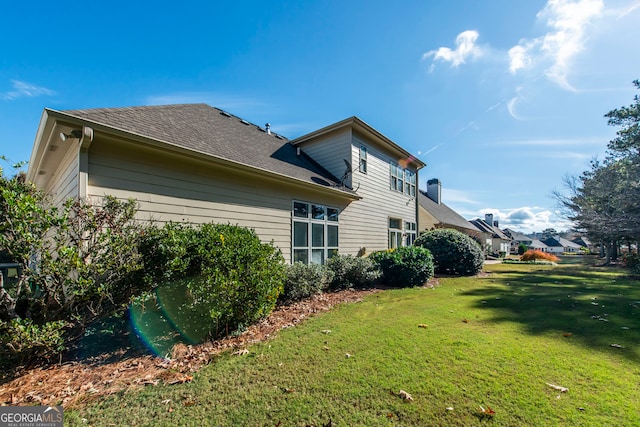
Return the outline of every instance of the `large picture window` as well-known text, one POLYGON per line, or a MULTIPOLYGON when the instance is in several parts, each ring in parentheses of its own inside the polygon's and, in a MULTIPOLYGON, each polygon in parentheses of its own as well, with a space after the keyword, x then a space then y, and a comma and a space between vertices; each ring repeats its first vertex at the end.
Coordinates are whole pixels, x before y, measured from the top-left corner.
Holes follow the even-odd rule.
POLYGON ((338 222, 339 212, 337 208, 329 207, 322 205, 304 202, 294 201, 292 213, 292 262, 324 264, 327 259, 338 254, 339 244, 339 229, 338 222))

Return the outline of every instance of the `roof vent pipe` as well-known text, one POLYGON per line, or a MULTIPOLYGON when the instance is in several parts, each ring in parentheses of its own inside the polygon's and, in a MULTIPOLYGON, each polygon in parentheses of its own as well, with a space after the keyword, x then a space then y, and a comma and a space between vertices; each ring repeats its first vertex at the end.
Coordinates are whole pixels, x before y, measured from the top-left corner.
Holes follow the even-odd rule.
POLYGON ((266 123, 265 125, 266 131, 266 133, 270 135, 271 133, 270 127, 270 123, 266 123))

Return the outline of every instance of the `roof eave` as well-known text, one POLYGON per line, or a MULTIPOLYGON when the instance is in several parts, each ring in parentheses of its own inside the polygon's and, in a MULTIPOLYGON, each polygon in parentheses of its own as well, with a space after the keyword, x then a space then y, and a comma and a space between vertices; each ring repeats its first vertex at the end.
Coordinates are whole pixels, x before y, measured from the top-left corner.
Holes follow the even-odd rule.
POLYGON ((89 124, 95 131, 99 131, 113 136, 122 137, 160 148, 167 149, 173 152, 214 162, 223 165, 232 166, 247 172, 257 173, 263 176, 275 177, 288 182, 308 187, 352 200, 360 200, 362 197, 354 193, 334 187, 327 186, 311 182, 298 178, 260 168, 206 153, 196 150, 185 148, 166 141, 148 137, 137 133, 124 130, 92 120, 72 115, 57 110, 45 109, 45 112, 49 118, 57 118, 66 120, 78 124, 89 124))
POLYGON ((389 146, 394 150, 398 152, 415 164, 418 170, 426 166, 426 164, 399 145, 356 116, 353 116, 289 141, 293 145, 298 145, 326 134, 346 127, 354 128, 389 146))

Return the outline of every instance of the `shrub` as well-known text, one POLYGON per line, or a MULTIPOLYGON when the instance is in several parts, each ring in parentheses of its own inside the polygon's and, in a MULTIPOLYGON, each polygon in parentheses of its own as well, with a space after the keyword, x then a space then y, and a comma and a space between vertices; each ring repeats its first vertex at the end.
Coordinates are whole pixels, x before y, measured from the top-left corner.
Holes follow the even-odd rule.
POLYGON ((387 286, 398 287, 412 287, 424 285, 433 275, 434 271, 434 267, 433 258, 429 250, 421 247, 411 246, 406 247, 402 247, 392 250, 375 252, 369 256, 373 261, 379 265, 382 272, 382 279, 387 286))
POLYGON ((477 242, 470 237, 454 229, 437 229, 420 234, 414 245, 428 249, 432 254, 435 266, 435 272, 442 274, 467 275, 474 275, 481 271, 484 261, 484 257, 481 249, 477 242))
POLYGON ((262 243, 254 231, 243 227, 227 224, 204 224, 196 227, 170 223, 160 229, 150 232, 141 248, 145 261, 145 276, 147 281, 162 279, 166 282, 180 279, 180 283, 185 283, 190 294, 194 312, 207 311, 211 321, 211 336, 218 337, 243 328, 268 315, 273 309, 283 288, 285 277, 285 264, 280 250, 271 244, 262 243))
POLYGON ((518 246, 518 252, 517 250, 518 255, 523 255, 528 249, 526 245, 522 243, 521 242, 518 246))
POLYGON ((286 304, 308 298, 327 289, 334 277, 334 273, 325 265, 311 264, 307 265, 300 262, 297 262, 287 267, 286 276, 283 292, 280 296, 280 301, 286 304))
POLYGON ((548 253, 538 250, 528 250, 520 257, 521 261, 532 261, 541 260, 545 261, 554 262, 560 261, 558 257, 550 253, 548 253))
POLYGON ((372 260, 367 257, 355 257, 351 255, 337 255, 329 259, 326 265, 333 273, 333 278, 329 287, 332 290, 339 290, 351 288, 366 288, 374 285, 380 277, 381 273, 378 267, 372 260))
POLYGON ((64 321, 53 321, 40 324, 36 324, 30 319, 21 319, 17 318, 10 321, 0 321, 0 340, 3 344, 0 348, 0 366, 4 369, 9 369, 17 364, 24 364, 36 360, 49 359, 57 355, 65 349, 65 341, 63 335, 64 329, 68 324, 64 321))
POLYGON ((640 275, 640 254, 636 253, 625 253, 623 256, 623 262, 626 267, 635 275, 640 275))

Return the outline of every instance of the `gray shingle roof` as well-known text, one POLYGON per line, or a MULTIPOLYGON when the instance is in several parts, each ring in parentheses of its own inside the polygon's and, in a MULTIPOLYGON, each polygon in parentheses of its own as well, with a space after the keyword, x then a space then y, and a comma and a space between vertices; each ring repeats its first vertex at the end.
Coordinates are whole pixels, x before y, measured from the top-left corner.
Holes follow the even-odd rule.
POLYGON ((452 209, 442 203, 438 204, 427 196, 423 191, 418 191, 418 203, 442 224, 454 226, 466 229, 473 231, 477 231, 475 227, 464 218, 452 209))
POLYGON ((503 233, 499 228, 489 224, 485 221, 481 219, 470 220, 470 223, 477 227, 480 231, 492 234, 492 238, 499 238, 505 240, 511 240, 510 237, 503 233))
POLYGON ((101 125, 127 132, 207 155, 227 160, 311 183, 335 187, 339 184, 338 179, 306 155, 297 155, 296 148, 289 143, 287 139, 274 133, 268 134, 266 130, 214 107, 204 104, 180 104, 173 105, 86 109, 80 110, 66 110, 61 113, 101 125))

